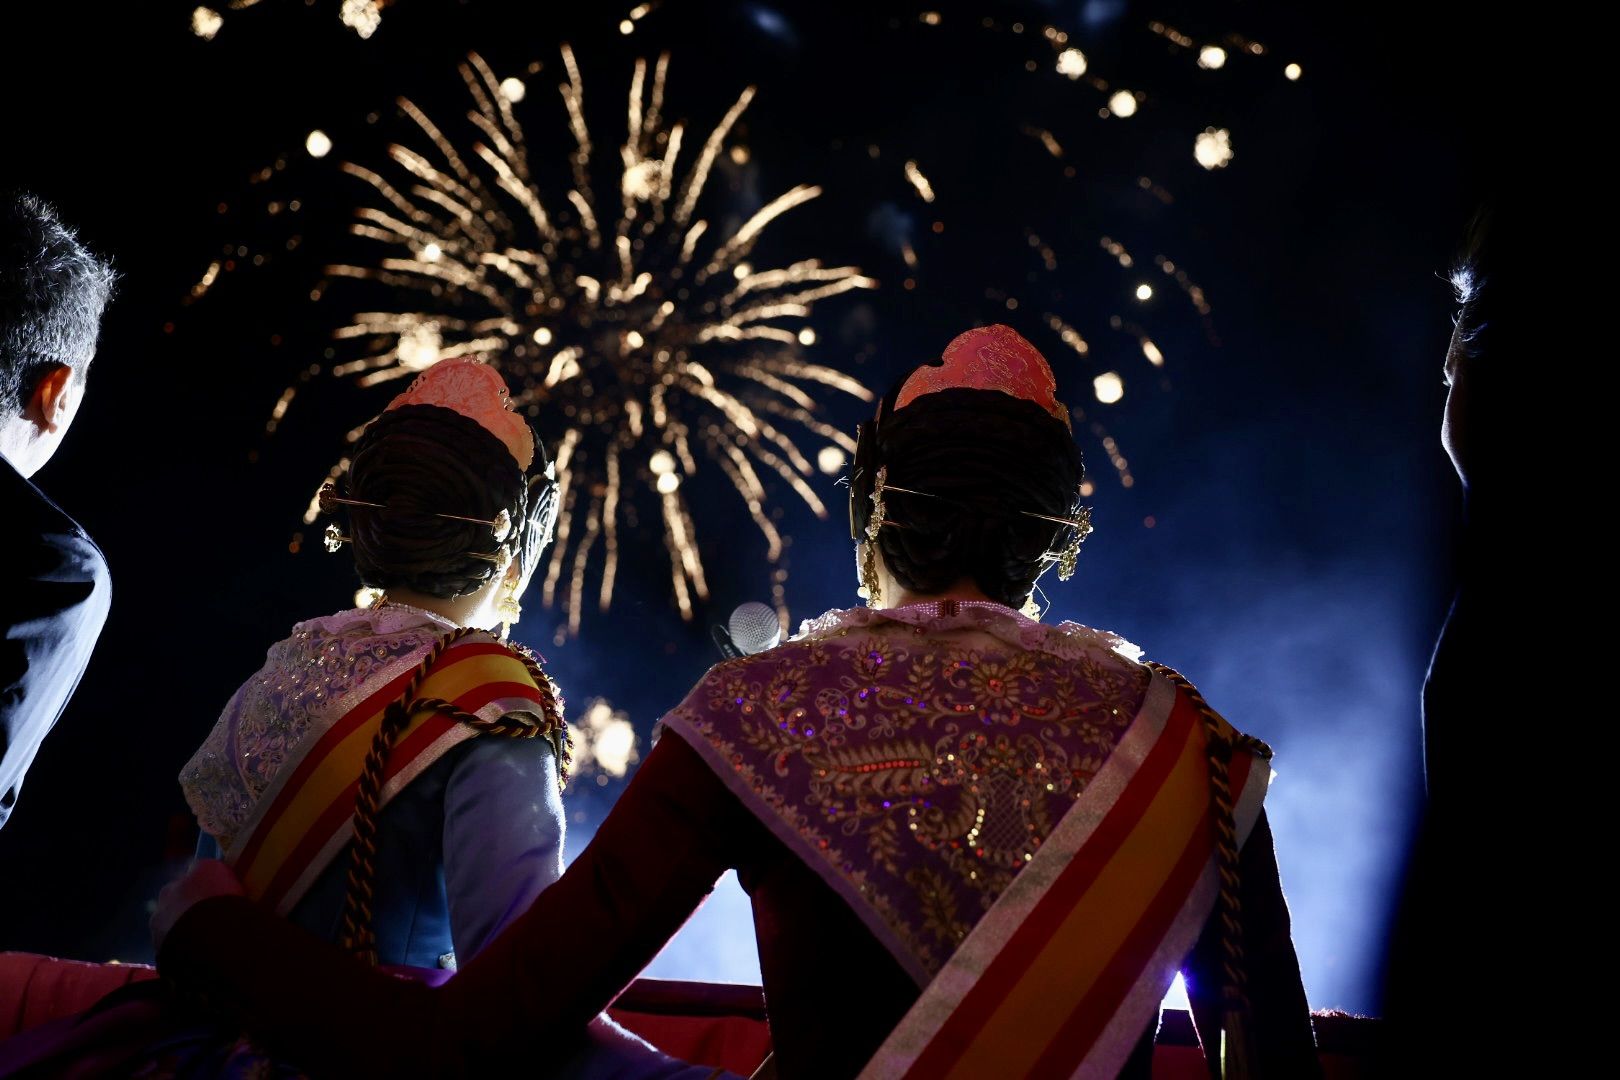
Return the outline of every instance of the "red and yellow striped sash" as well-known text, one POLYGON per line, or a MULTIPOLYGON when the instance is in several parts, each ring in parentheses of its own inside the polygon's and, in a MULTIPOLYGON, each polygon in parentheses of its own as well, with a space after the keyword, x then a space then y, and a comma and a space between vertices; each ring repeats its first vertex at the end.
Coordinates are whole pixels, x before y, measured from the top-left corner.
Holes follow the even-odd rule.
MULTIPOLYGON (((864 1079, 919 1078, 1115 1076, 1136 1043, 1213 908, 1217 887, 1206 729, 1196 703, 1161 674, 1155 674, 1141 712, 1099 774, 1037 853, 965 940, 861 1075, 864 1079)), ((1230 781, 1240 842, 1257 819, 1270 769, 1251 754, 1239 752, 1231 762, 1230 781)))
MULTIPOLYGON (((247 828, 227 856, 249 895, 286 914, 351 838, 357 785, 386 708, 408 689, 421 655, 400 666, 397 674, 332 721, 323 731, 308 733, 261 797, 247 828)), ((413 697, 444 699, 467 713, 504 713, 530 704, 538 714, 542 695, 521 659, 500 642, 476 637, 446 648, 413 697)), ((385 769, 382 802, 388 801, 453 746, 477 733, 473 728, 436 712, 423 710, 414 715, 396 742, 385 769)))

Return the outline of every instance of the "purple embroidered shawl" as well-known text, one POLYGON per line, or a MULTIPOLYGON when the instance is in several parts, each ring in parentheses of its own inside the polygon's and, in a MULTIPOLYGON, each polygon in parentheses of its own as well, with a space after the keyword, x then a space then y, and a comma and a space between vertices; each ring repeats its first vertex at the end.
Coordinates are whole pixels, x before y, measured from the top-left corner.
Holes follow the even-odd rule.
POLYGON ((834 612, 803 625, 800 636, 772 651, 716 665, 663 722, 693 746, 757 817, 837 890, 920 985, 931 979, 1089 783, 1138 712, 1150 677, 1136 649, 1115 636, 1071 623, 1048 627, 996 605, 953 605, 947 601, 891 610, 834 612))

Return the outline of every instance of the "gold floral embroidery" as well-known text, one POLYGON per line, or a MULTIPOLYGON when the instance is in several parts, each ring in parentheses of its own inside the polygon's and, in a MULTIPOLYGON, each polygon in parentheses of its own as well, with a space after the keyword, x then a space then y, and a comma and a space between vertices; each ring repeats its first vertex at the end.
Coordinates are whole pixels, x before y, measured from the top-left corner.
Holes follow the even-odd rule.
POLYGON ((967 933, 969 928, 958 916, 955 899, 946 881, 938 874, 926 868, 916 868, 906 874, 905 881, 912 889, 919 903, 923 928, 948 951, 953 949, 967 933))
POLYGON ((872 861, 890 874, 898 874, 897 859, 900 848, 900 834, 897 820, 891 816, 884 816, 876 821, 867 836, 867 852, 872 861))

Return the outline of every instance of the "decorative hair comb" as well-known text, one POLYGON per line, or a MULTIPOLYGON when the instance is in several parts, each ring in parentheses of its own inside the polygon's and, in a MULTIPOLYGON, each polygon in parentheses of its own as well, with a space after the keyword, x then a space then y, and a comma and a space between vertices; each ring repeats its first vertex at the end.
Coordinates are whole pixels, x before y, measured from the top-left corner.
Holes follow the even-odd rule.
MULTIPOLYGON (((428 516, 482 525, 490 528, 495 543, 502 544, 511 534, 512 528, 510 514, 503 508, 491 520, 461 515, 422 511, 428 516)), ((322 513, 333 513, 338 505, 380 510, 391 509, 387 505, 370 501, 347 498, 338 495, 334 485, 329 482, 322 486, 316 499, 322 513)), ((343 534, 336 523, 329 524, 324 534, 324 544, 329 552, 337 552, 343 544, 353 539, 343 534)), ((468 556, 492 563, 498 563, 502 560, 498 554, 467 552, 468 556)))
POLYGON ((440 361, 420 374, 405 391, 394 398, 385 411, 413 405, 433 405, 457 412, 482 426, 504 444, 522 471, 527 474, 535 456, 535 438, 526 420, 513 411, 508 388, 500 375, 483 361, 468 357, 454 357, 440 361))

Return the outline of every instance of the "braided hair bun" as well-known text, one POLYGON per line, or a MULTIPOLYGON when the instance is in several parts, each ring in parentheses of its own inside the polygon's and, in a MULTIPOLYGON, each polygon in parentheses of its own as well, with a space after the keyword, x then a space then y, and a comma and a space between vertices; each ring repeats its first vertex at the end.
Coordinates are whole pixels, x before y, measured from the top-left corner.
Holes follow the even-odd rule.
POLYGON ((955 388, 925 394, 895 412, 889 410, 890 394, 875 424, 863 426, 851 482, 852 522, 856 536, 864 536, 872 509, 870 496, 878 468, 887 467, 887 484, 926 493, 929 497, 884 490, 887 524, 877 535, 878 550, 895 579, 908 590, 926 595, 942 593, 963 579, 971 579, 988 598, 1015 608, 1023 606, 1036 580, 1072 535, 1072 527, 1025 516, 1025 512, 1068 518, 1078 511, 1078 489, 1084 474, 1080 452, 1067 428, 1039 405, 995 390, 955 388))
MULTIPOLYGON (((450 409, 433 405, 406 405, 382 413, 360 438, 347 475, 347 497, 384 507, 347 506, 356 569, 363 584, 377 589, 407 588, 448 600, 475 592, 501 570, 505 555, 520 557, 538 553, 535 530, 549 534, 556 507, 556 490, 542 475, 526 479, 506 445, 478 423, 450 409), (435 516, 448 514, 489 521, 505 510, 514 526, 499 544, 490 525, 435 516), (497 556, 497 563, 476 555, 497 556)), ((543 450, 536 464, 544 468, 543 450)))

